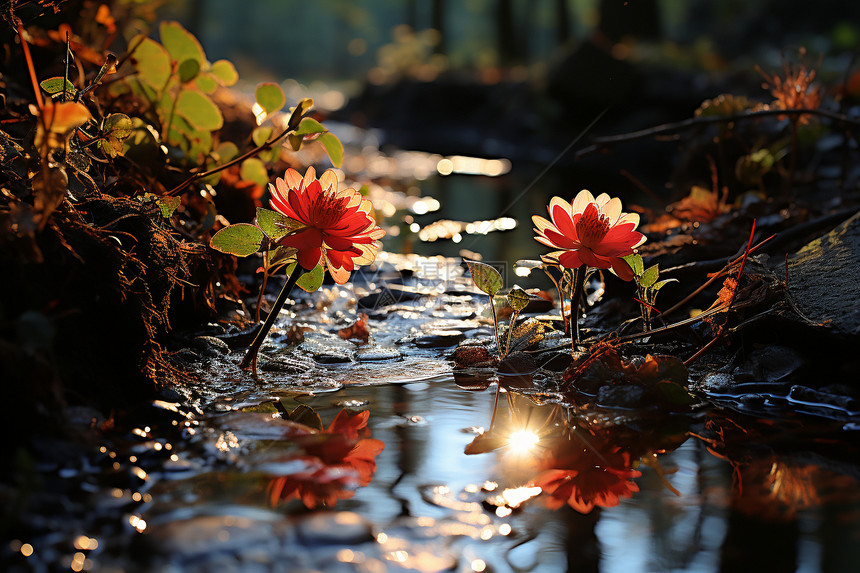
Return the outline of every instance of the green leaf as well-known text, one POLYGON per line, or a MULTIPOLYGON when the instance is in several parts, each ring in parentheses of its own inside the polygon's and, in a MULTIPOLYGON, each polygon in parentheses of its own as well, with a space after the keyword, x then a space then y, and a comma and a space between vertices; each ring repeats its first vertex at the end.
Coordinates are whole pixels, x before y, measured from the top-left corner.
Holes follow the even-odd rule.
POLYGON ((507 296, 507 300, 511 307, 518 313, 528 306, 530 299, 529 295, 524 290, 519 287, 514 287, 507 296))
POLYGON ((238 74, 234 66, 230 61, 222 59, 214 62, 208 71, 218 82, 221 86, 226 87, 234 85, 238 80, 238 74))
POLYGON ((297 130, 295 132, 296 135, 308 135, 327 132, 327 129, 323 125, 313 118, 307 117, 302 119, 297 130))
POLYGON ((631 268, 633 272, 636 277, 641 277, 644 271, 644 263, 641 255, 636 253, 623 257, 622 257, 628 264, 631 268))
POLYGON ((161 42, 174 62, 183 62, 189 59, 194 59, 201 67, 206 61, 205 54, 201 45, 195 37, 177 22, 171 21, 166 21, 161 23, 159 29, 161 42))
POLYGON ((243 257, 253 254, 259 250, 265 238, 262 230, 254 225, 244 223, 240 223, 223 228, 214 235, 210 241, 210 247, 221 252, 238 256, 243 257))
POLYGON ((167 197, 159 197, 156 202, 159 207, 164 218, 169 219, 181 203, 181 197, 178 196, 174 197, 165 196, 167 197))
POLYGON ((313 100, 310 98, 304 98, 298 102, 298 104, 292 110, 292 112, 288 122, 288 127, 292 130, 297 129, 303 117, 313 106, 313 100))
POLYGON ((344 147, 338 138, 331 133, 325 133, 319 137, 318 141, 323 145, 334 167, 341 167, 344 156, 344 147))
POLYGON ((207 72, 202 72, 194 79, 194 85, 203 92, 207 94, 212 94, 218 89, 218 82, 216 78, 207 72))
POLYGON ((275 242, 287 235, 305 227, 303 223, 288 217, 276 211, 258 207, 256 217, 257 224, 271 241, 275 242))
POLYGON ((316 292, 322 285, 324 280, 325 272, 323 265, 319 264, 312 270, 304 273, 298 280, 296 284, 301 288, 307 292, 316 292))
POLYGON ((668 279, 662 280, 653 284, 649 290, 658 291, 662 288, 667 284, 675 282, 679 282, 678 279, 672 278, 668 279))
POLYGON ((639 280, 639 284, 643 287, 647 288, 651 286, 656 282, 659 277, 659 267, 655 264, 643 272, 639 280))
POLYGON ((238 147, 232 141, 223 141, 214 150, 218 155, 218 159, 221 163, 225 163, 236 157, 239 153, 238 147))
POLYGON ((270 82, 265 82, 258 85, 255 92, 256 101, 267 114, 271 114, 281 109, 286 104, 286 97, 282 89, 278 84, 270 82))
POLYGON ((270 268, 275 265, 284 263, 290 259, 294 259, 298 251, 296 248, 292 247, 281 246, 279 245, 269 252, 269 266, 270 268))
POLYGON ((288 140, 291 147, 294 151, 298 151, 301 147, 303 142, 303 136, 292 133, 288 135, 288 140))
POLYGON ((182 90, 179 95, 176 104, 176 113, 187 120, 190 125, 200 130, 213 131, 219 129, 223 126, 223 117, 217 106, 204 94, 200 92, 192 90, 182 90))
POLYGON ((103 128, 105 135, 111 134, 110 135, 119 139, 124 139, 128 137, 132 134, 134 127, 132 120, 127 115, 120 113, 114 113, 109 115, 104 119, 103 128))
POLYGON ((262 161, 256 158, 249 158, 242 162, 240 169, 240 176, 242 180, 254 182, 264 188, 269 183, 269 176, 266 168, 262 161))
MULTIPOLYGON (((301 288, 307 292, 315 292, 320 288, 324 280, 325 270, 322 264, 320 264, 310 271, 305 271, 297 281, 296 284, 301 288)), ((286 275, 291 275, 295 268, 297 263, 293 262, 286 267, 286 275)))
POLYGON ((200 63, 193 59, 187 59, 180 64, 178 68, 179 78, 181 82, 186 83, 194 79, 200 73, 200 63))
POLYGON ((656 388, 662 396, 670 405, 679 406, 683 406, 690 405, 693 401, 692 396, 681 386, 673 382, 666 381, 657 382, 656 388))
POLYGON ((115 157, 122 154, 124 146, 124 141, 131 136, 134 130, 134 125, 131 119, 123 113, 115 113, 106 117, 102 127, 104 139, 100 143, 102 150, 111 157, 115 157))
POLYGON ((472 275, 473 281, 479 289, 492 297, 503 287, 503 280, 501 275, 498 270, 491 266, 477 261, 468 260, 464 259, 472 275))
MULTIPOLYGON (((170 56, 163 46, 149 38, 143 37, 135 50, 132 57, 138 71, 138 78, 158 92, 164 88, 172 72, 171 60, 170 56)), ((130 41, 130 45, 135 46, 138 39, 130 41)))
POLYGON ((256 127, 252 133, 252 139, 255 145, 259 147, 266 143, 271 136, 273 131, 272 127, 256 127))
POLYGON ((43 80, 40 84, 40 86, 47 94, 52 95, 63 93, 64 85, 68 94, 73 96, 77 91, 72 82, 62 77, 54 77, 43 80))

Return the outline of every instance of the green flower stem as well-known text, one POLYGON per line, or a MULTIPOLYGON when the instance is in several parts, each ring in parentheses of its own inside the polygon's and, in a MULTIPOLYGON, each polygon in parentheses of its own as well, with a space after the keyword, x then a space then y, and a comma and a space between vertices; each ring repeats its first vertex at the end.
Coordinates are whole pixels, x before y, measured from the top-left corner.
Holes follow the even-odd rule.
POLYGON ((509 324, 507 335, 505 351, 505 355, 506 357, 510 350, 510 345, 513 331, 515 326, 518 315, 518 311, 515 310, 512 314, 509 324))
POLYGON ((252 368, 253 377, 257 377, 256 367, 257 355, 262 344, 284 305, 287 298, 301 275, 306 271, 297 263, 295 268, 284 285, 262 327, 257 334, 247 351, 240 365, 242 369, 252 368))
POLYGON ((504 356, 501 354, 502 350, 499 339, 499 325, 497 315, 495 309, 495 303, 494 301, 495 295, 490 295, 490 303, 493 321, 495 338, 497 348, 497 352, 500 358, 504 356))
POLYGON ((580 313, 579 309, 587 271, 584 265, 574 269, 574 277, 572 283, 572 292, 570 293, 571 301, 571 312, 570 312, 571 328, 572 348, 575 352, 576 346, 580 341, 579 320, 580 313))

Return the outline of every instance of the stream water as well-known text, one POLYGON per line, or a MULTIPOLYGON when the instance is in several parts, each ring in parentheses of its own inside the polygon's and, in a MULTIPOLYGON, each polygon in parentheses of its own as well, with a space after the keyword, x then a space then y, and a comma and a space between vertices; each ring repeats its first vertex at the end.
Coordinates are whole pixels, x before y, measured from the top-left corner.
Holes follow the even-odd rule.
POLYGON ((129 432, 40 471, 61 495, 30 519, 37 536, 13 540, 3 549, 4 570, 205 571, 458 571, 462 572, 645 571, 852 571, 860 558, 860 495, 855 416, 847 410, 824 416, 793 413, 775 392, 715 397, 684 413, 599 408, 570 401, 551 372, 538 372, 527 383, 517 377, 485 380, 454 376, 447 355, 459 341, 490 342, 493 330, 483 318, 487 297, 471 292, 461 266, 451 259, 382 255, 377 275, 368 275, 354 287, 328 289, 300 300, 276 327, 264 348, 259 382, 237 368, 242 351, 227 351, 228 332, 201 339, 183 354, 202 380, 138 413, 129 432), (360 345, 336 335, 363 310, 369 314, 370 343, 360 345))

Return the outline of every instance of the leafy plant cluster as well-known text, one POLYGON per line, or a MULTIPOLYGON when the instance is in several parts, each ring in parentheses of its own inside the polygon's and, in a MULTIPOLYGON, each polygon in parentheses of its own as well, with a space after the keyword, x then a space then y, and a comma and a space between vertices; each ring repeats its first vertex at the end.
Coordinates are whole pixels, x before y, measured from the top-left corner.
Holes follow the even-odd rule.
MULTIPOLYGON (((93 23, 88 12, 63 11, 61 28, 47 31, 39 27, 49 3, 40 1, 22 6, 20 18, 14 6, 4 14, 3 42, 8 56, 19 63, 1 78, 4 101, 0 131, 0 261, 9 272, 2 297, 17 304, 2 309, 2 319, 14 323, 31 310, 53 325, 49 344, 73 359, 85 338, 95 356, 114 347, 116 330, 136 334, 116 356, 107 351, 103 363, 122 362, 151 388, 169 369, 155 338, 171 327, 171 317, 212 317, 219 299, 234 299, 239 293, 234 260, 208 248, 211 235, 230 220, 246 216, 237 205, 255 205, 281 155, 318 141, 336 166, 343 161, 343 146, 312 114, 313 100, 303 98, 286 115, 287 98, 277 83, 262 83, 255 89, 256 126, 229 127, 221 90, 235 85, 239 77, 234 65, 225 59, 211 62, 197 39, 177 22, 161 22, 157 40, 142 33, 122 40, 123 21, 114 20, 107 5, 93 23), (65 318, 100 304, 106 319, 90 320, 88 335, 63 341, 65 318), (112 29, 101 35, 81 31, 108 27, 112 29), (132 311, 112 315, 112 304, 132 311)), ((274 243, 280 234, 278 214, 261 208, 254 241, 274 243)), ((265 267, 271 272, 291 262, 291 253, 283 248, 266 257, 265 267)), ((321 280, 320 273, 305 273, 302 287, 321 280)), ((13 331, 3 335, 16 344, 26 341, 13 331)))

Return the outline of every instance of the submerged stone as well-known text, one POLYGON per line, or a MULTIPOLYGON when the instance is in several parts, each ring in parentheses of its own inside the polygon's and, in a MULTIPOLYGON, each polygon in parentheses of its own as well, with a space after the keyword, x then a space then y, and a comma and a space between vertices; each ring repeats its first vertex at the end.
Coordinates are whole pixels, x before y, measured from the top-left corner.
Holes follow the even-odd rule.
POLYGON ((299 537, 306 545, 338 545, 342 546, 355 545, 373 541, 374 537, 370 523, 363 517, 356 513, 345 511, 331 513, 318 513, 304 519, 298 524, 297 532, 299 537))
POLYGON ((454 346, 464 339, 465 335, 462 332, 454 330, 437 330, 430 331, 417 338, 414 342, 420 348, 441 348, 454 346))
POLYGON ((391 360, 395 360, 401 358, 401 353, 395 349, 389 348, 372 348, 362 348, 355 352, 355 358, 360 362, 371 362, 391 360))

